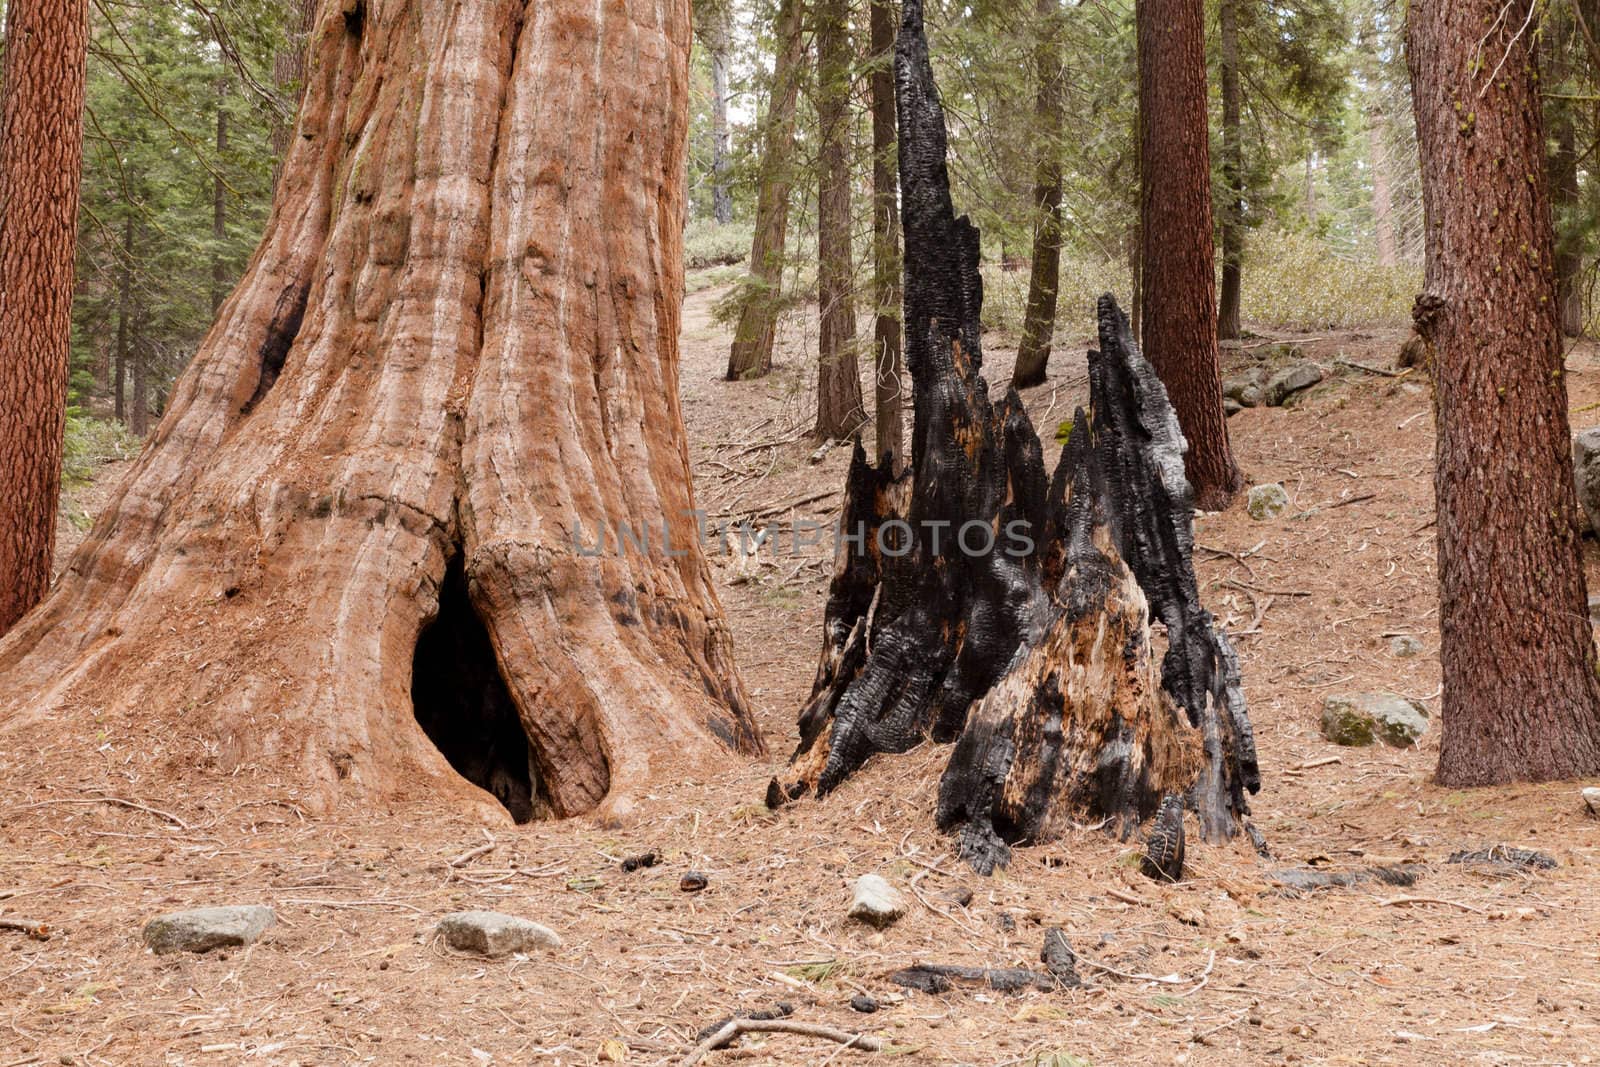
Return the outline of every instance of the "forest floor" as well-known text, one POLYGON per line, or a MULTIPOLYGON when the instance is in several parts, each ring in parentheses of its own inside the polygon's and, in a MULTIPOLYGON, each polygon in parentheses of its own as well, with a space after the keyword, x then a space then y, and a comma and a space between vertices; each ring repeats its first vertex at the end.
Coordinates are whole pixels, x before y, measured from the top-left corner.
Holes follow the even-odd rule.
MULTIPOLYGON (((1584 815, 1577 783, 1454 792, 1432 784, 1437 726, 1413 750, 1337 748, 1319 737, 1319 709, 1329 693, 1390 690, 1438 709, 1437 604, 1432 521, 1433 418, 1425 383, 1336 368, 1338 358, 1390 367, 1399 335, 1325 334, 1302 348, 1333 374, 1294 407, 1245 410, 1229 424, 1249 482, 1282 482, 1293 504, 1281 519, 1254 522, 1240 505, 1197 521, 1204 599, 1238 637, 1265 785, 1251 804, 1274 858, 1261 859, 1243 838, 1231 846, 1191 845, 1187 880, 1160 887, 1136 873, 1137 847, 1088 828, 1046 846, 1018 849, 1012 868, 986 880, 966 872, 930 817, 946 751, 932 745, 872 762, 830 797, 767 814, 760 798, 796 742, 795 717, 813 675, 831 545, 714 562, 741 666, 772 755, 665 784, 619 829, 590 820, 487 828, 427 801, 309 820, 289 798, 244 781, 200 798, 167 781, 127 780, 108 793, 117 739, 106 740, 103 766, 41 752, 0 752, 0 916, 47 920, 56 932, 47 942, 0 930, 0 1064, 676 1064, 706 1025, 789 1001, 796 1019, 884 1036, 892 1048, 876 1055, 789 1033, 748 1037, 706 1063, 1156 1064, 1590 1063, 1600 1052, 1600 825, 1584 815), (1015 994, 961 987, 938 996, 897 990, 887 974, 915 962, 1034 966, 1047 927, 1061 926, 1082 959, 1083 989, 1015 994), (203 956, 152 956, 139 942, 142 923, 157 912, 220 903, 270 903, 281 921, 253 948, 203 956), (565 939, 556 952, 496 962, 451 953, 431 933, 443 912, 498 909, 545 922, 565 939), (1274 885, 1271 871, 1302 864, 1338 870, 1399 862, 1425 865, 1417 886, 1360 885, 1291 898, 1274 885), (845 920, 852 881, 879 872, 907 895, 907 916, 881 933, 845 920), (1502 843, 1547 851, 1561 864, 1548 872, 1446 862, 1454 851, 1502 843), (655 849, 661 865, 623 874, 618 859, 655 849), (1421 638, 1421 655, 1396 657, 1390 641, 1403 633, 1421 638), (698 895, 678 890, 689 868, 710 879, 698 895), (858 993, 882 1002, 875 1015, 850 1010, 858 993)), ((709 317, 716 289, 690 296, 684 326, 682 393, 701 505, 714 515, 831 518, 849 452, 841 447, 810 463, 811 329, 798 320, 785 326, 775 372, 761 382, 721 382, 728 334, 709 317)), ((1028 406, 1046 441, 1086 395, 1085 338, 1065 338, 1028 406)), ((1575 411, 1600 403, 1600 353, 1575 350, 1569 380, 1575 411)), ((989 381, 1007 379, 1013 353, 990 334, 989 381)), ((1227 353, 1230 369, 1273 349, 1265 346, 1227 353)), ((1600 555, 1589 545, 1590 589, 1600 586, 1600 555)))

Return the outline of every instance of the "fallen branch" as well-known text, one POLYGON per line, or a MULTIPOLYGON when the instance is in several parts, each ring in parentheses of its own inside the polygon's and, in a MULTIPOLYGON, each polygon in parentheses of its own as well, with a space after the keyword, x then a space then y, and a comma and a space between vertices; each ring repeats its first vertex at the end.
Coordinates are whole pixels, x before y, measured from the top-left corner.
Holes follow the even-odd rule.
POLYGON ((848 1048, 852 1047, 871 1052, 881 1051, 885 1045, 882 1039, 861 1033, 853 1034, 830 1026, 779 1019, 767 1020, 736 1018, 726 1023, 697 1046, 679 1062, 679 1067, 689 1067, 702 1061, 708 1054, 744 1033, 763 1032, 779 1032, 821 1038, 837 1042, 848 1048))
POLYGON ((1453 907, 1466 911, 1478 914, 1485 914, 1483 909, 1461 902, 1442 898, 1414 896, 1402 896, 1377 900, 1377 906, 1397 906, 1427 904, 1435 904, 1453 907))
POLYGON ((1393 378, 1408 376, 1413 368, 1408 368, 1402 371, 1394 371, 1369 365, 1342 357, 1337 357, 1334 361, 1336 365, 1341 365, 1375 375, 1393 378))
POLYGON ((0 930, 12 930, 24 933, 31 939, 39 941, 49 940, 53 932, 50 926, 43 922, 25 919, 0 917, 0 930))
POLYGON ((460 868, 474 859, 493 851, 497 846, 496 842, 491 841, 465 852, 449 861, 448 866, 452 868, 460 868))

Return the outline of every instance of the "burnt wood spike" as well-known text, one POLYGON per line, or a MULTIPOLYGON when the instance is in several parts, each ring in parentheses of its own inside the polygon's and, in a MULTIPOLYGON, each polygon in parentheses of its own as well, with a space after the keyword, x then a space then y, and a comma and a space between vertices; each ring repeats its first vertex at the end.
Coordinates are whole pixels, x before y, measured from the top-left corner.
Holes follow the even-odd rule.
POLYGON ((800 742, 786 773, 770 782, 767 800, 772 806, 834 789, 874 753, 900 753, 925 740, 958 741, 940 788, 938 823, 962 836, 962 855, 979 871, 1007 863, 1010 845, 1045 840, 1073 813, 1106 815, 1124 839, 1171 794, 1183 795, 1207 841, 1231 837, 1260 780, 1234 649, 1200 602, 1192 561, 1192 495, 1183 473, 1184 441, 1163 385, 1132 339, 1126 318, 1108 294, 1098 302, 1100 349, 1089 354, 1091 413, 1080 412, 1053 478, 1047 475, 1040 442, 1015 389, 992 401, 982 371, 979 234, 968 218, 956 216, 949 191, 944 118, 923 32, 922 0, 905 0, 895 60, 904 236, 904 322, 914 424, 907 473, 897 480, 870 464, 858 441, 847 478, 840 545, 825 611, 823 642, 812 694, 800 715, 800 742), (969 524, 997 532, 993 551, 968 551, 957 535, 969 524), (1152 615, 1164 622, 1168 646, 1157 676, 1148 628, 1152 615), (1025 524, 1031 547, 1007 539, 1013 523, 1025 524))

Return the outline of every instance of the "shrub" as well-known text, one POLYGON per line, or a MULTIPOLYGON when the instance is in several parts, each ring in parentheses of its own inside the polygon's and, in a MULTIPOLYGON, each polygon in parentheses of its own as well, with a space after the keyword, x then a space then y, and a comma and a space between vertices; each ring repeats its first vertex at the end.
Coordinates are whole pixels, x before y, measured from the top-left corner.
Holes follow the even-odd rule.
POLYGON ((712 219, 696 219, 689 222, 684 231, 684 254, 686 270, 701 270, 709 267, 734 265, 744 262, 748 257, 753 237, 753 225, 738 221, 720 226, 712 219))

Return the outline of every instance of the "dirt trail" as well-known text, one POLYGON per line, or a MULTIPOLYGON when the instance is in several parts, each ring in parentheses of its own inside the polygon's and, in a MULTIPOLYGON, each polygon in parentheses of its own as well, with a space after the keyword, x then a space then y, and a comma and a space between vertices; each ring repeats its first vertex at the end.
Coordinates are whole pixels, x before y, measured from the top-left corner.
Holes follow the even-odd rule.
MULTIPOLYGON (((479 827, 426 799, 312 823, 293 804, 294 786, 246 772, 226 782, 156 779, 130 756, 164 739, 69 730, 37 750, 0 753, 0 916, 48 920, 59 932, 47 943, 0 931, 0 1064, 675 1063, 709 1023, 788 1000, 797 1018, 885 1036, 908 1064, 1026 1064, 1053 1052, 1091 1063, 1574 1063, 1600 1055, 1600 822, 1583 817, 1575 783, 1453 793, 1430 784, 1438 727, 1413 751, 1336 749, 1318 736, 1317 712, 1328 693, 1386 689, 1438 706, 1437 632, 1431 501, 1432 422, 1427 391, 1411 381, 1343 371, 1294 408, 1248 410, 1230 422, 1239 459, 1253 482, 1282 481, 1293 503, 1287 517, 1255 523, 1239 508, 1199 520, 1200 572, 1207 602, 1239 637, 1266 785, 1252 806, 1276 858, 1262 861, 1247 845, 1191 848, 1191 880, 1160 888, 1137 875, 1134 848, 1088 828, 1050 846, 1019 849, 1013 868, 990 880, 964 873, 929 815, 946 753, 933 745, 871 764, 830 798, 767 815, 761 792, 795 743, 794 712, 810 686, 831 546, 780 544, 757 559, 718 555, 715 569, 772 758, 664 784, 629 823, 479 827), (1070 992, 899 994, 886 975, 914 962, 1034 966, 1047 927, 1061 926, 1082 958, 1088 987, 1070 992), (269 902, 282 922, 252 949, 200 958, 150 956, 138 943, 144 919, 182 906, 269 902), (440 914, 473 907, 510 911, 554 926, 566 943, 557 953, 502 963, 455 956, 430 938, 440 914), (1416 887, 1365 885, 1293 900, 1276 894, 1267 872, 1303 863, 1340 869, 1388 862, 1428 865, 1416 887), (851 881, 875 870, 907 891, 909 914, 882 933, 843 920, 851 881), (1562 866, 1542 873, 1446 864, 1452 851, 1500 842, 1550 851, 1562 866), (663 864, 624 875, 617 861, 653 847, 663 864), (1402 632, 1422 639, 1420 656, 1397 658, 1389 641, 1402 632), (709 876, 705 892, 680 893, 679 877, 691 868, 709 876), (873 1016, 849 1010, 860 992, 884 1002, 873 1016), (942 897, 959 886, 974 893, 966 908, 942 897), (451 867, 451 860, 493 840, 494 848, 451 867), (107 803, 101 793, 171 814, 107 803)), ((720 382, 727 337, 710 319, 715 289, 691 295, 685 314, 682 390, 701 507, 725 520, 756 512, 805 518, 830 519, 848 455, 838 448, 811 464, 808 324, 786 325, 774 375, 761 382, 720 382)), ((1046 441, 1086 393, 1079 338, 1026 399, 1046 441)), ((870 1058, 808 1037, 767 1034, 708 1063, 849 1064, 870 1058)), ((1400 338, 1342 334, 1306 347, 1326 367, 1338 356, 1386 366, 1400 338)), ((1573 408, 1600 402, 1600 366, 1590 348, 1572 357, 1573 408)), ((989 381, 1004 382, 1013 357, 996 343, 989 381)))

